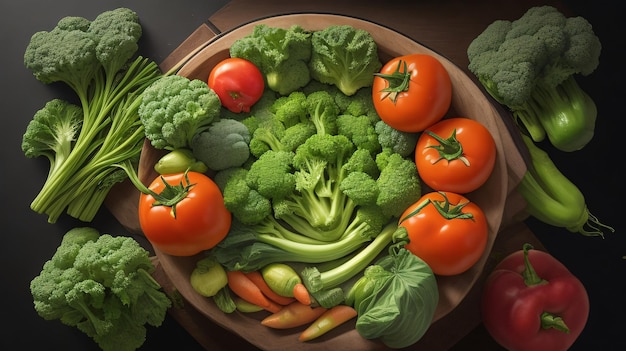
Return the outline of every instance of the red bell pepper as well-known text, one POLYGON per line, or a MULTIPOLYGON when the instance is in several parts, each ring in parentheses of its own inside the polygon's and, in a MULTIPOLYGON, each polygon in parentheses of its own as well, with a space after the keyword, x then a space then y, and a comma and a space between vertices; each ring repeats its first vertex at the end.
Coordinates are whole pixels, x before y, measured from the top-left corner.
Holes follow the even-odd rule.
POLYGON ((481 304, 483 323, 486 329, 497 343, 511 351, 523 351, 527 350, 538 351, 552 351, 567 350, 581 333, 587 321, 589 313, 589 301, 587 291, 579 279, 575 276, 558 260, 546 252, 532 249, 531 244, 525 244, 522 250, 512 253, 501 261, 489 275, 484 287, 481 304))

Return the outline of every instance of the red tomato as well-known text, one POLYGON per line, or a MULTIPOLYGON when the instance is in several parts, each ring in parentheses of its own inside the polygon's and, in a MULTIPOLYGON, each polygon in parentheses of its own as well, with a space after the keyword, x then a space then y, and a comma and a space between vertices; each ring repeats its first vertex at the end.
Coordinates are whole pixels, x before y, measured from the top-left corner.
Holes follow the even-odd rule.
POLYGON ((397 130, 408 132, 419 132, 443 118, 450 106, 452 93, 451 80, 445 67, 434 56, 423 54, 412 54, 394 58, 384 65, 379 73, 374 78, 372 89, 374 106, 381 119, 397 130))
POLYGON ((139 205, 139 220, 141 228, 144 234, 154 247, 165 253, 176 256, 190 256, 213 247, 223 239, 229 231, 232 217, 230 212, 226 209, 221 192, 213 180, 201 173, 195 172, 187 172, 187 179, 184 172, 159 176, 147 187, 156 194, 163 194, 165 187, 186 188, 186 194, 173 206, 159 203, 152 194, 141 194, 139 205))
POLYGON ((208 78, 208 86, 215 91, 220 99, 221 104, 229 110, 236 113, 243 112, 249 112, 251 107, 261 98, 264 90, 264 79, 262 74, 256 65, 249 61, 241 58, 227 58, 216 65, 212 70, 208 78))
POLYGON ((415 160, 419 174, 424 183, 434 190, 439 191, 447 191, 465 194, 477 189, 485 183, 491 174, 495 165, 496 157, 496 147, 494 139, 488 129, 479 122, 466 118, 454 118, 444 119, 429 127, 421 134, 416 145, 415 160))
POLYGON ((408 250, 426 262, 435 274, 448 276, 463 273, 477 262, 485 251, 488 235, 488 226, 485 214, 476 204, 459 194, 448 192, 431 192, 425 194, 405 211, 400 218, 399 225, 406 228, 410 241, 406 246, 408 250))

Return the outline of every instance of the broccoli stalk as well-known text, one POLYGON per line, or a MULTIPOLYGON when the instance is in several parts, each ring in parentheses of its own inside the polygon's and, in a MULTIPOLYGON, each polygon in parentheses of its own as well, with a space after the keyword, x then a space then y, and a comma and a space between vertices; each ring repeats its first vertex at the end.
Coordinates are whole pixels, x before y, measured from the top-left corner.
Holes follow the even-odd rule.
POLYGON ((591 24, 582 17, 566 17, 552 6, 531 7, 522 17, 514 21, 499 20, 492 23, 468 45, 469 70, 474 73, 487 92, 497 101, 510 109, 519 127, 538 143, 547 137, 557 149, 569 152, 583 148, 593 137, 597 112, 595 103, 576 83, 574 76, 580 74, 585 76, 590 74, 598 67, 601 48, 600 39, 594 34, 591 24))
MULTIPOLYGON (((24 65, 33 72, 36 79, 46 84, 61 82, 69 86, 76 94, 80 103, 82 120, 76 133, 69 154, 63 155, 55 161, 40 191, 31 204, 32 210, 48 215, 48 222, 55 222, 66 209, 69 215, 84 221, 91 221, 102 204, 107 193, 113 185, 123 180, 126 176, 111 165, 118 162, 137 158, 141 149, 144 135, 136 113, 139 105, 136 101, 140 93, 161 75, 158 65, 149 59, 139 56, 133 59, 141 33, 137 14, 130 9, 120 8, 104 12, 91 21, 81 17, 63 17, 52 30, 38 32, 33 35, 24 53, 24 65)), ((38 142, 47 131, 38 129, 36 122, 31 122, 23 137, 22 148, 28 158, 39 154, 32 150, 43 147, 41 152, 50 147, 38 142)), ((53 140, 58 136, 50 135, 48 140, 53 140)), ((69 118, 58 116, 58 120, 69 118)), ((37 121, 39 117, 35 116, 32 121, 37 121)))
POLYGON ((336 266, 325 271, 320 272, 318 268, 313 266, 305 268, 301 272, 302 280, 310 294, 314 297, 317 303, 323 307, 329 308, 343 302, 346 294, 340 293, 333 293, 333 291, 344 291, 339 287, 361 272, 375 260, 390 243, 401 240, 407 237, 406 228, 398 226, 395 221, 386 225, 377 237, 359 252, 348 260, 336 266))

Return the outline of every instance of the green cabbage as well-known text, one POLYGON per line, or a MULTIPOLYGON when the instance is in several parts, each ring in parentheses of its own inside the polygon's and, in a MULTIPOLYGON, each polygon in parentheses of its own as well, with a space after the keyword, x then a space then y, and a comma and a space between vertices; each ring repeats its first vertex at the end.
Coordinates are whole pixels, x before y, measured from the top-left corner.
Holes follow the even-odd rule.
POLYGON ((390 249, 390 254, 385 256, 364 271, 364 276, 358 280, 350 293, 354 301, 354 306, 358 313, 356 324, 356 329, 362 337, 369 339, 377 338, 390 348, 401 348, 409 346, 418 341, 430 327, 439 298, 438 288, 435 276, 429 266, 421 259, 404 248, 395 251, 390 249))

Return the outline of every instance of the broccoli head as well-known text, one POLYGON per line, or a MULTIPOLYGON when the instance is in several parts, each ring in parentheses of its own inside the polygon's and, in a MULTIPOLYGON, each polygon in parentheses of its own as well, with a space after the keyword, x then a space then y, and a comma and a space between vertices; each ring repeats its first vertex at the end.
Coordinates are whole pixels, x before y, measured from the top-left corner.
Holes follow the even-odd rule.
POLYGON ((162 76, 144 90, 138 112, 145 130, 145 134, 155 148, 170 150, 181 148, 190 148, 194 136, 207 130, 214 121, 219 118, 221 106, 219 98, 215 92, 209 88, 207 83, 198 79, 190 79, 176 75, 162 76))
POLYGON ((518 125, 536 142, 542 141, 547 136, 554 146, 563 151, 578 150, 588 143, 593 135, 597 110, 594 102, 575 81, 574 75, 589 75, 598 67, 602 44, 587 20, 581 17, 566 17, 555 8, 547 5, 532 7, 519 18, 513 21, 501 20, 494 21, 469 44, 467 51, 469 62, 468 69, 473 73, 491 96, 511 110, 518 125))
POLYGON ((355 28, 348 25, 332 25, 318 31, 313 32, 311 39, 312 52, 309 64, 311 77, 323 83, 334 84, 346 95, 350 96, 356 93, 358 89, 373 85, 374 74, 378 72, 382 66, 378 56, 378 47, 370 33, 365 30, 355 28))
POLYGON ((218 171, 233 167, 240 167, 247 161, 250 156, 249 144, 250 140, 250 134, 248 129, 242 122, 231 119, 220 119, 210 125, 209 129, 195 135, 192 140, 191 146, 194 156, 205 164, 211 170, 218 171))
POLYGON ((378 136, 378 140, 382 149, 390 149, 392 152, 397 153, 404 157, 411 155, 414 151, 419 137, 419 133, 413 133, 400 131, 390 126, 382 120, 375 123, 375 130, 378 136))
POLYGON ((380 174, 376 181, 379 189, 379 194, 376 203, 383 213, 392 217, 398 218, 409 206, 417 201, 421 196, 421 183, 415 163, 409 159, 403 157, 396 153, 392 153, 387 151, 384 151, 376 157, 379 164, 380 174), (384 159, 384 162, 379 162, 379 156, 384 159))
POLYGON ((29 123, 23 136, 21 147, 26 157, 33 158, 41 156, 47 157, 50 162, 50 173, 54 173, 56 170, 69 156, 82 125, 83 117, 82 109, 78 106, 61 99, 54 99, 47 102, 44 107, 36 112, 33 118, 29 123))
POLYGON ((248 169, 242 168, 233 168, 221 171, 216 174, 216 183, 222 189, 224 201, 226 207, 238 221, 244 224, 256 224, 271 216, 272 206, 269 198, 263 196, 249 185, 247 181, 248 169))
POLYGON ((24 55, 24 61, 25 67, 31 70, 36 79, 46 84, 57 82, 63 82, 86 99, 88 88, 101 68, 101 64, 96 55, 96 49, 97 43, 92 36, 87 32, 90 21, 81 17, 63 17, 51 31, 40 31, 33 34, 26 48, 24 55))
POLYGON ((66 325, 75 327, 89 336, 104 350, 135 350, 145 342, 146 330, 145 325, 160 326, 171 303, 156 280, 149 274, 155 270, 147 252, 131 237, 102 234, 90 227, 73 228, 66 233, 52 258, 44 263, 42 271, 29 283, 35 309, 41 317, 47 320, 59 320, 66 325))
POLYGON ((103 12, 96 17, 91 23, 87 32, 92 35, 97 44, 95 48, 96 56, 103 66, 108 74, 115 74, 134 56, 138 49, 138 42, 142 35, 142 30, 137 13, 128 8, 121 7, 113 10, 103 12))
POLYGON ((230 48, 230 56, 244 58, 254 63, 264 75, 268 88, 282 95, 286 95, 306 85, 311 80, 308 64, 311 54, 311 33, 296 25, 286 28, 271 27, 263 24, 255 26, 252 33, 233 42, 230 48))

